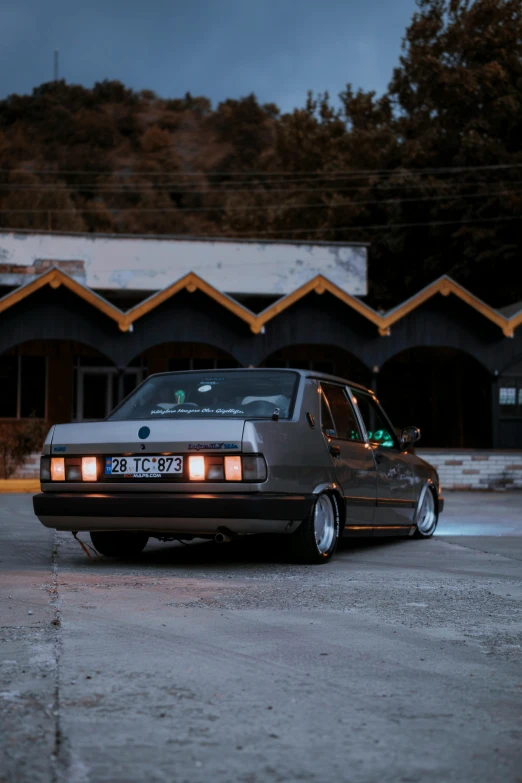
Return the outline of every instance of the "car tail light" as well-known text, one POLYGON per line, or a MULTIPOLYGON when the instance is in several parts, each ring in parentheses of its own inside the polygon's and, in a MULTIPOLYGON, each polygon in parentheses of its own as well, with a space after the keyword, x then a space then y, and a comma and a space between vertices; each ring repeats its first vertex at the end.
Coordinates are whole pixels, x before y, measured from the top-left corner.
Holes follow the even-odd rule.
MULTIPOLYGON (((267 480, 267 466, 263 455, 234 455, 200 454, 188 456, 188 476, 191 481, 225 482, 263 482, 267 480)), ((86 456, 54 457, 42 456, 40 462, 40 481, 45 482, 51 481, 86 482, 95 482, 99 480, 98 457, 94 456, 86 456)))
POLYGON ((40 464, 40 481, 44 482, 51 480, 50 463, 50 457, 41 457, 40 464))
POLYGON ((83 481, 97 481, 97 461, 96 457, 91 456, 89 457, 82 457, 82 477, 83 481))
POLYGON ((252 456, 229 455, 225 456, 217 455, 189 455, 188 460, 188 471, 190 480, 215 482, 228 481, 239 482, 243 481, 256 482, 264 482, 267 478, 267 467, 264 457, 260 455, 252 456))
POLYGON ((82 458, 66 458, 66 480, 71 481, 81 482, 83 478, 82 475, 82 458))
POLYGON ((189 458, 189 476, 190 480, 199 480, 201 481, 205 479, 205 458, 202 456, 191 455, 189 458))
POLYGON ((211 458, 213 457, 207 457, 207 464, 206 477, 208 481, 223 481, 225 478, 224 471, 223 458, 221 457, 211 458))
POLYGON ((242 465, 240 456, 225 456, 224 461, 225 473, 225 477, 227 481, 242 481, 242 465))
POLYGON ((65 461, 63 457, 58 458, 54 457, 51 460, 51 479, 54 481, 65 481, 65 461))
POLYGON ((243 456, 242 460, 243 474, 243 480, 264 482, 267 477, 267 469, 265 459, 261 456, 243 456))

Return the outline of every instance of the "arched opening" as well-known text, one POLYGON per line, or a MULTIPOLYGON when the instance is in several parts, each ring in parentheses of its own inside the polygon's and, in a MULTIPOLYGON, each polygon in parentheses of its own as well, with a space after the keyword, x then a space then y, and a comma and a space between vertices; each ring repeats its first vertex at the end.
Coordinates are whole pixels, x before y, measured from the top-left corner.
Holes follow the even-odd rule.
POLYGON ((137 357, 135 361, 141 361, 146 374, 171 371, 216 369, 235 368, 240 366, 239 362, 229 353, 215 346, 209 344, 196 342, 165 342, 149 348, 137 357))
POLYGON ((118 401, 121 382, 129 390, 141 380, 139 367, 128 368, 120 373, 112 361, 100 351, 83 343, 67 340, 34 340, 19 344, 0 355, 0 419, 11 421, 33 418, 44 419, 52 423, 100 419, 105 417, 118 401))
POLYGON ((277 368, 284 367, 322 372, 342 377, 367 386, 371 386, 371 373, 365 365, 359 359, 348 352, 336 346, 318 344, 298 344, 285 347, 267 356, 260 366, 277 368))
POLYGON ((379 398, 395 425, 401 427, 412 425, 420 427, 422 434, 421 446, 448 448, 489 448, 492 444, 492 411, 491 402, 492 378, 488 371, 474 358, 460 350, 443 347, 417 347, 403 351, 390 359, 381 367, 377 380, 377 390, 379 398))

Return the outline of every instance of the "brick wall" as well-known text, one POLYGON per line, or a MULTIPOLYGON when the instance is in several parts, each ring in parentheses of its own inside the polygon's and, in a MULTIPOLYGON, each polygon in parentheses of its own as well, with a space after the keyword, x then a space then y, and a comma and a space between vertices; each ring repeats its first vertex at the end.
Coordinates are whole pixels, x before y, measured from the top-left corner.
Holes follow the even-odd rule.
POLYGON ((57 267, 73 277, 84 285, 86 281, 85 261, 81 260, 36 259, 32 265, 25 265, 5 263, 0 263, 0 284, 10 286, 18 286, 23 285, 29 282, 37 276, 47 271, 53 267, 57 267))
POLYGON ((26 461, 15 473, 11 478, 18 479, 30 479, 39 478, 40 462, 40 451, 31 455, 26 461))
MULTIPOLYGON (((437 470, 444 490, 489 490, 522 489, 522 451, 443 449, 417 449, 416 454, 431 463, 437 470)), ((39 478, 39 455, 39 452, 28 458, 24 466, 17 471, 14 478, 39 478)))
POLYGON ((437 469, 443 489, 466 490, 493 490, 522 489, 522 451, 478 450, 454 449, 455 450, 419 448, 416 453, 431 464, 437 469))

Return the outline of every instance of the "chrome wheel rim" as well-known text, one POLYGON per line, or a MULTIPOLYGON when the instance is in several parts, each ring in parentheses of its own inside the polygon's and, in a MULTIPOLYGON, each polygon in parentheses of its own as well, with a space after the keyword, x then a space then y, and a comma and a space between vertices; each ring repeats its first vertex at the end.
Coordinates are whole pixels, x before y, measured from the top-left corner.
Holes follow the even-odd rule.
POLYGON ((419 511, 417 522, 417 527, 420 532, 424 534, 430 534, 436 525, 435 503, 432 491, 428 488, 426 488, 419 511))
POLYGON ((330 498, 326 495, 321 495, 316 502, 314 514, 314 529, 316 545, 320 554, 326 554, 331 548, 336 536, 336 520, 334 510, 330 498))

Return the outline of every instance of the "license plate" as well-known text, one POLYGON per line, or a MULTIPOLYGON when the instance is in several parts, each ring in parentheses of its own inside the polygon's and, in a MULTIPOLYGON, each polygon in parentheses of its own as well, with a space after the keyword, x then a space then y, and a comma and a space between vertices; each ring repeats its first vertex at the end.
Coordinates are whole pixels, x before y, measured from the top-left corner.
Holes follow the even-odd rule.
POLYGON ((115 456, 105 458, 105 476, 112 477, 139 478, 158 478, 164 475, 171 474, 181 474, 183 471, 183 457, 179 456, 131 456, 127 457, 115 456))

